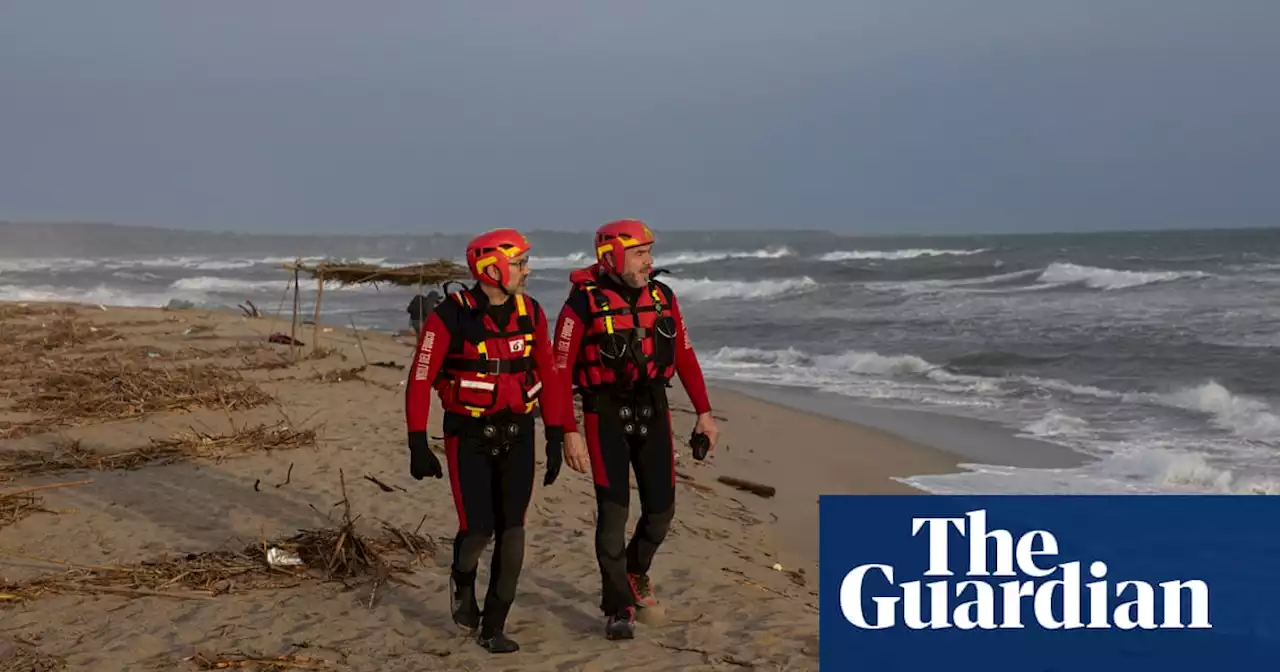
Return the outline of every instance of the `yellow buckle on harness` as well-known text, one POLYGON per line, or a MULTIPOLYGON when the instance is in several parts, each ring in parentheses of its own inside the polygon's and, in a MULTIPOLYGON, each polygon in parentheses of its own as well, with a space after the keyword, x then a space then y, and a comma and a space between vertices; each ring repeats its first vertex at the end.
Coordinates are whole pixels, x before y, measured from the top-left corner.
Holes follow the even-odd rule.
MULTIPOLYGON (((524 297, 521 293, 515 296, 517 307, 518 315, 522 317, 528 317, 528 312, 524 297)), ((530 357, 533 349, 534 333, 524 333, 525 347, 523 353, 523 357, 530 357)), ((537 399, 526 402, 525 413, 531 413, 538 403, 537 399)))
MULTIPOLYGON (((608 313, 610 309, 607 297, 603 293, 598 293, 601 303, 598 307, 600 311, 608 313)), ((605 314, 605 325, 606 333, 612 335, 614 332, 614 326, 611 314, 605 314)), ((587 284, 583 287, 594 297, 598 296, 595 292, 597 286, 593 284, 587 284)))
MULTIPOLYGON (((528 317, 527 305, 522 294, 517 294, 515 297, 519 317, 528 317)), ((525 346, 522 357, 527 357, 531 356, 533 347, 534 333, 524 333, 525 346)))
MULTIPOLYGON (((488 358, 487 343, 482 341, 477 346, 477 350, 483 359, 487 360, 488 358)), ((469 406, 465 406, 472 416, 473 417, 480 417, 483 412, 483 408, 469 406)), ((481 378, 486 378, 489 374, 482 372, 477 372, 477 376, 481 378)))

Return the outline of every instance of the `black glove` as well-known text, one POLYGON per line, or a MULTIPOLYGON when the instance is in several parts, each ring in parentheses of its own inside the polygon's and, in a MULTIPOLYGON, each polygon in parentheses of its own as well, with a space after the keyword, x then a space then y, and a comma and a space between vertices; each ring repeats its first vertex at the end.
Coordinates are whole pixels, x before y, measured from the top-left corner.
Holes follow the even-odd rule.
POLYGON ((689 444, 692 449, 692 453, 694 458, 699 461, 703 461, 706 457, 710 449, 710 440, 706 435, 695 431, 691 436, 689 444))
POLYGON ((546 475, 544 481, 544 486, 550 486, 558 478, 563 462, 563 452, 564 434, 561 428, 548 428, 546 444, 546 475))
POLYGON ((408 432, 408 442, 410 453, 410 473, 414 479, 420 480, 427 476, 432 476, 438 479, 443 477, 443 470, 440 462, 429 446, 426 432, 408 432))

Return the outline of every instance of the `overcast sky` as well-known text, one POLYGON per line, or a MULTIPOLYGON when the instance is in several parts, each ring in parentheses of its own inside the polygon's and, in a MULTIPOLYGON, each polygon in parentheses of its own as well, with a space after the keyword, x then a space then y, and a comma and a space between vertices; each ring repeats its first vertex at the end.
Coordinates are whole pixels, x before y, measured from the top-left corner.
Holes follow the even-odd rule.
POLYGON ((1280 225, 1280 3, 1276 0, 843 0, 449 1, 301 0, 188 2, 5 0, 0 5, 0 218, 93 221, 252 231, 447 231, 502 225, 583 231, 618 216, 645 216, 658 228, 822 228, 845 232, 1025 231, 1280 225))

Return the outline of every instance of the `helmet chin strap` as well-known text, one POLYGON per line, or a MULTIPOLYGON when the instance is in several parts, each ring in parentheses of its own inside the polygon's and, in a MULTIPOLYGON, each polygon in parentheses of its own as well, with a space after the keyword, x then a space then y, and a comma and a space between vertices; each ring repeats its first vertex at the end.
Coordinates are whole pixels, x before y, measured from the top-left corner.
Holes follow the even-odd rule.
MULTIPOLYGON (((505 296, 509 298, 515 295, 507 289, 505 284, 500 277, 494 281, 494 286, 505 296)), ((489 280, 494 280, 492 276, 488 276, 488 270, 486 269, 485 273, 489 280)))

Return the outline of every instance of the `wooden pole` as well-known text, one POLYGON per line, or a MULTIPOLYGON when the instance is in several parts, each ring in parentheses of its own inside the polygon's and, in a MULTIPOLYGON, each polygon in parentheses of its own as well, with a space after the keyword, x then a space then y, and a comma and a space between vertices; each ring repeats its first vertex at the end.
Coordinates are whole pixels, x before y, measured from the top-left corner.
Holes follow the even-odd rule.
POLYGON ((313 353, 318 349, 320 340, 320 328, 321 304, 324 286, 324 279, 323 270, 317 274, 317 292, 313 323, 313 353))
POLYGON ((292 321, 290 339, 291 354, 295 361, 297 357, 296 352, 296 336, 299 311, 299 300, 300 296, 299 277, 299 273, 297 265, 295 265, 293 277, 294 293, 292 321))
POLYGON ((349 315, 349 321, 361 352, 364 363, 366 367, 370 364, 366 353, 363 347, 363 343, 359 331, 356 327, 353 317, 349 315))

